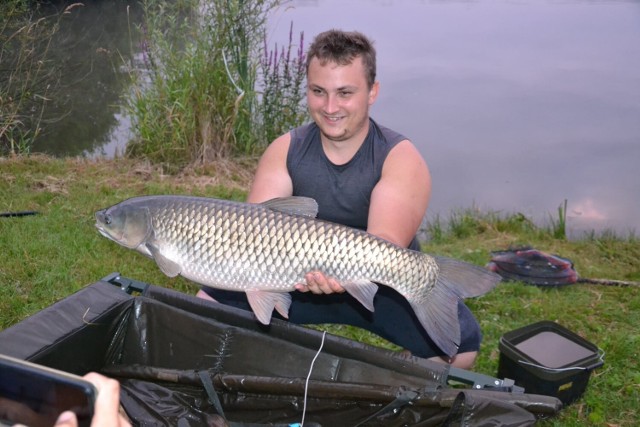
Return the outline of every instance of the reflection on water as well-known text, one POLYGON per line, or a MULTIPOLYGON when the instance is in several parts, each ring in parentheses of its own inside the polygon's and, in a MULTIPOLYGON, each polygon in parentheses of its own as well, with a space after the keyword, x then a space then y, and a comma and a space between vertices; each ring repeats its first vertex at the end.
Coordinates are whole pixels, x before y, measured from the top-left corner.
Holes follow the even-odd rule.
MULTIPOLYGON (((139 21, 140 8, 137 1, 91 1, 80 7, 76 7, 62 17, 59 30, 52 41, 48 60, 59 68, 60 86, 56 92, 58 96, 48 98, 43 121, 43 132, 36 142, 32 151, 49 153, 55 155, 80 155, 87 152, 103 152, 103 145, 114 145, 113 138, 120 135, 113 131, 127 124, 129 120, 119 121, 123 93, 130 81, 122 65, 129 62, 132 52, 131 46, 136 47, 134 24, 139 21)), ((64 2, 55 2, 42 7, 41 14, 47 16, 66 7, 64 2)), ((120 139, 117 144, 126 143, 126 139, 120 139)))
MULTIPOLYGON (((475 206, 483 210, 521 212, 542 224, 555 216, 559 205, 567 198, 570 230, 576 236, 584 230, 611 228, 626 235, 632 229, 640 230, 640 180, 635 172, 640 154, 640 1, 547 0, 427 1, 393 0, 297 0, 273 15, 270 25, 271 42, 286 43, 291 20, 295 31, 304 31, 306 41, 327 28, 357 29, 374 38, 378 50, 381 93, 372 111, 376 120, 409 136, 425 156, 433 173, 434 189, 428 217, 440 214, 445 220, 452 209, 475 206)), ((74 16, 72 33, 61 46, 75 46, 64 54, 69 67, 68 95, 61 104, 61 112, 72 111, 65 120, 47 127, 48 139, 36 148, 61 155, 76 154, 105 146, 108 154, 128 140, 127 118, 116 115, 122 79, 107 52, 129 55, 130 38, 127 31, 126 2, 88 2, 80 17, 74 16)))

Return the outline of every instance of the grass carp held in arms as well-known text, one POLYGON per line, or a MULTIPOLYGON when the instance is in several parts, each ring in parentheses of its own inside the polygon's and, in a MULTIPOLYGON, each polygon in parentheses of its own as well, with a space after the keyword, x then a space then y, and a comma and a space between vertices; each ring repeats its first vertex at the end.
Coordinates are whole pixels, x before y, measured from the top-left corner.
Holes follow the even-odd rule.
POLYGON ((378 284, 389 286, 407 299, 429 336, 449 357, 456 353, 460 340, 457 299, 482 295, 492 289, 500 279, 498 275, 478 266, 448 258, 432 256, 400 247, 361 230, 316 219, 317 203, 313 199, 302 197, 277 198, 260 204, 254 204, 209 198, 167 195, 135 197, 95 213, 96 227, 102 235, 125 247, 136 250, 155 260, 161 271, 171 278, 179 275, 203 285, 221 289, 245 292, 252 310, 261 323, 269 324, 274 309, 286 319, 295 283, 305 283, 304 275, 311 271, 319 271, 338 280, 346 291, 371 311, 378 284))

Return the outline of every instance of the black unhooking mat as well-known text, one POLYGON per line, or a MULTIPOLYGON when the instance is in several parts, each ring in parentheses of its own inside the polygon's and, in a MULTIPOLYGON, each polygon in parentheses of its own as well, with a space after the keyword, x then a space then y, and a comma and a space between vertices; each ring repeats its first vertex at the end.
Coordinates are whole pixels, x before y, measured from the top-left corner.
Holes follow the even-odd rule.
POLYGON ((304 419, 304 426, 524 426, 535 424, 536 418, 552 416, 560 409, 560 401, 552 397, 469 387, 452 387, 450 382, 454 368, 356 342, 274 319, 269 327, 259 324, 249 312, 201 300, 192 296, 129 279, 113 274, 64 299, 0 333, 0 352, 55 368, 82 375, 90 371, 97 371, 121 380, 121 404, 135 426, 212 426, 299 425, 304 419))

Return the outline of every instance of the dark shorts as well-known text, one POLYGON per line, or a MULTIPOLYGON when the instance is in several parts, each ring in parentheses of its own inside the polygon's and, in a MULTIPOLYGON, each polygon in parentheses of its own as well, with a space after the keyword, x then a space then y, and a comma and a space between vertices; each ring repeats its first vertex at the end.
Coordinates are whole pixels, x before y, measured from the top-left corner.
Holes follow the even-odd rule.
MULTIPOLYGON (((356 300, 347 293, 324 295, 316 295, 309 292, 304 293, 296 291, 291 292, 292 302, 289 312, 289 321, 298 324, 319 324, 323 323, 346 324, 359 327, 374 333, 399 346, 410 351, 415 356, 426 358, 444 355, 431 340, 419 322, 408 302, 392 288, 380 285, 374 301, 375 312, 370 312, 356 300)), ((458 307, 461 335, 461 343, 458 353, 478 351, 482 337, 478 323, 469 309, 460 300, 458 307)), ((225 291, 206 287, 202 290, 221 303, 251 311, 244 292, 225 291)), ((281 318, 275 311, 273 316, 281 318)))

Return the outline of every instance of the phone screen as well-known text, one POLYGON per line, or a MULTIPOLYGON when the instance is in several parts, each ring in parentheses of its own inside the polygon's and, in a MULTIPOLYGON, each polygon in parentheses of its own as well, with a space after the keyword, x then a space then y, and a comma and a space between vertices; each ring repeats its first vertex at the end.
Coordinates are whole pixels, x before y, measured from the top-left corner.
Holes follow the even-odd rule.
POLYGON ((79 426, 90 426, 93 413, 96 391, 92 384, 80 377, 38 365, 0 355, 0 421, 10 425, 18 423, 33 427, 45 426, 49 427, 54 425, 59 414, 67 410, 71 410, 77 415, 79 426))

